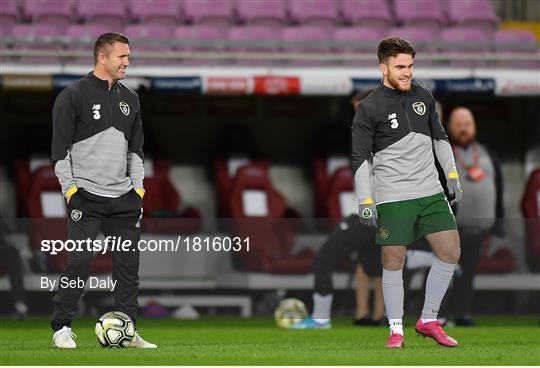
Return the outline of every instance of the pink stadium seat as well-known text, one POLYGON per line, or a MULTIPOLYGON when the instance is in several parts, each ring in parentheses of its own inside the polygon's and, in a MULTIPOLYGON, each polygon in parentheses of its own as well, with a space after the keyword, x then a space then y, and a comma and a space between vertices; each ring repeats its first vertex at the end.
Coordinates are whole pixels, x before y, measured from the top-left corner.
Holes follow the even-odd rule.
POLYGON ((390 26, 392 19, 386 0, 341 0, 341 10, 342 16, 348 23, 371 29, 379 33, 381 36, 385 34, 390 26))
POLYGON ((425 55, 437 53, 438 32, 431 32, 427 31, 423 28, 407 27, 402 27, 400 28, 393 28, 389 31, 388 36, 399 36, 411 42, 419 54, 415 59, 415 64, 420 65, 430 65, 434 63, 430 61, 423 61, 422 58, 425 55))
POLYGON ((292 20, 303 26, 310 26, 319 28, 328 32, 332 32, 338 21, 338 15, 337 2, 334 0, 307 0, 297 1, 293 0, 289 2, 289 10, 292 20))
POLYGON ((286 4, 285 0, 236 0, 236 10, 239 20, 244 23, 252 25, 258 25, 276 28, 280 27, 285 23, 286 17, 286 4))
POLYGON ((157 64, 169 64, 175 61, 168 59, 137 59, 137 52, 152 52, 165 54, 172 50, 172 47, 167 44, 171 37, 171 34, 166 27, 155 24, 137 24, 127 26, 124 30, 125 34, 130 40, 130 49, 132 57, 138 65, 157 64))
POLYGON ((101 24, 106 25, 114 29, 118 29, 122 28, 126 20, 127 11, 126 2, 119 0, 89 0, 78 2, 77 14, 86 24, 101 24))
POLYGON ((131 0, 129 3, 131 17, 138 22, 148 24, 157 24, 168 28, 172 32, 181 20, 179 7, 180 7, 178 0, 131 0))
POLYGON ((209 25, 223 29, 229 26, 232 22, 232 9, 231 2, 227 0, 183 0, 183 12, 185 19, 189 22, 199 25, 209 25))
POLYGON ((397 21, 408 27, 424 28, 426 32, 437 33, 440 31, 443 21, 443 17, 438 0, 394 0, 394 13, 397 21))
MULTIPOLYGON (((221 41, 224 37, 220 29, 212 26, 202 25, 194 25, 192 26, 185 26, 177 27, 174 33, 174 39, 177 41, 184 41, 181 46, 175 47, 179 51, 197 51, 201 52, 214 51, 218 52, 224 48, 218 44, 220 39, 221 41)), ((188 65, 199 65, 202 63, 207 65, 216 63, 216 61, 203 59, 186 59, 181 63, 188 65)))
POLYGON ((336 42, 336 51, 346 53, 357 53, 369 55, 372 60, 366 61, 348 61, 343 64, 350 65, 371 66, 375 67, 378 63, 376 55, 377 46, 382 36, 375 30, 371 28, 357 26, 355 27, 343 27, 335 29, 334 38, 336 42))
POLYGON ((13 27, 19 19, 19 15, 17 7, 17 4, 15 0, 4 0, 0 2, 0 37, 10 36, 13 27))
POLYGON ((73 16, 73 2, 69 0, 26 0, 24 3, 24 14, 31 20, 33 24, 46 24, 57 27, 61 32, 71 23, 73 16))
POLYGON ((121 30, 112 30, 107 26, 99 24, 94 24, 92 25, 71 25, 67 30, 68 41, 67 44, 69 50, 76 51, 85 52, 86 56, 76 57, 71 60, 72 62, 80 64, 92 65, 94 64, 93 55, 93 48, 95 40, 102 34, 113 31, 123 31, 121 30))
MULTIPOLYGON (((497 53, 514 53, 517 55, 528 55, 537 59, 539 50, 537 40, 533 34, 524 30, 500 30, 495 33, 494 42, 494 48, 497 53)), ((516 67, 537 68, 540 66, 537 61, 503 61, 498 63, 498 65, 509 67, 516 67)))
MULTIPOLYGON (((12 33, 13 39, 12 46, 14 50, 49 51, 60 51, 63 47, 59 38, 63 35, 57 27, 47 24, 19 24, 14 26, 12 33)), ((22 62, 34 62, 55 63, 59 61, 59 58, 54 56, 24 56, 16 59, 22 62)))
POLYGON ((483 31, 487 36, 491 38, 498 27, 499 20, 489 0, 462 0, 458 1, 449 1, 448 4, 449 19, 451 23, 457 26, 468 27, 477 29, 483 31))
MULTIPOLYGON (((489 40, 487 35, 482 30, 458 27, 443 30, 441 34, 441 50, 443 54, 466 55, 489 55, 489 40)), ((485 66, 490 64, 484 61, 452 61, 451 65, 464 67, 477 66, 485 66)))
MULTIPOLYGON (((252 25, 254 26, 245 26, 231 27, 229 30, 229 40, 232 41, 245 42, 245 45, 240 44, 237 46, 230 47, 230 51, 241 52, 276 52, 280 49, 278 43, 281 39, 281 32, 269 27, 252 25), (268 44, 264 44, 265 40, 268 44)), ((237 63, 243 65, 260 65, 267 64, 270 62, 263 60, 238 60, 237 63)))
POLYGON ((305 250, 293 255, 292 250, 294 246, 294 231, 290 223, 284 219, 287 208, 286 200, 271 184, 266 167, 253 164, 239 169, 230 189, 229 199, 232 221, 231 228, 233 236, 237 236, 243 239, 250 237, 250 251, 243 250, 234 254, 234 263, 237 268, 243 271, 260 272, 279 274, 305 274, 310 272, 314 254, 312 250, 305 250))
MULTIPOLYGON (((325 31, 318 27, 310 26, 292 26, 283 28, 282 36, 284 41, 289 43, 283 47, 284 51, 292 54, 297 53, 329 53, 331 50, 330 46, 327 42, 331 39, 325 31)), ((293 61, 294 65, 316 65, 325 64, 325 62, 306 60, 293 61)))

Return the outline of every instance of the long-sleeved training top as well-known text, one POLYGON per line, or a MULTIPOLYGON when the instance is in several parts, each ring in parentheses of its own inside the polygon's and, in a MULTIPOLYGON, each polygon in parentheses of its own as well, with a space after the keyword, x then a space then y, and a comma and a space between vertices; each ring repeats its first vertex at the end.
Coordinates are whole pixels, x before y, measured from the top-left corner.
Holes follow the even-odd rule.
POLYGON ((108 82, 98 78, 91 72, 81 79, 76 81, 60 92, 56 99, 52 113, 53 123, 52 156, 56 175, 61 185, 64 196, 69 197, 80 188, 97 195, 107 197, 118 197, 128 192, 133 188, 142 196, 144 192, 143 185, 144 174, 142 146, 144 141, 140 107, 137 94, 116 80, 109 89, 108 82))
POLYGON ((352 125, 352 163, 358 204, 385 203, 420 198, 443 192, 436 169, 433 150, 447 178, 454 178, 458 177, 451 147, 445 132, 440 122, 433 96, 424 88, 413 82, 410 91, 403 93, 388 87, 382 84, 365 98, 358 107, 352 125), (370 173, 368 162, 373 159, 373 166, 370 173), (370 186, 370 175, 373 175, 373 182, 370 186))

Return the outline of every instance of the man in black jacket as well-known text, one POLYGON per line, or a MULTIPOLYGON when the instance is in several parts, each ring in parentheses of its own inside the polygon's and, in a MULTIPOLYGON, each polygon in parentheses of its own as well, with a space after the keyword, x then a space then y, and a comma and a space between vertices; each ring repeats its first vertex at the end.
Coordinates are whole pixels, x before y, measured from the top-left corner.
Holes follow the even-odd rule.
MULTIPOLYGON (((93 71, 64 89, 57 97, 53 110, 52 160, 67 203, 69 220, 68 236, 70 240, 95 240, 100 231, 106 236, 112 236, 131 242, 128 251, 113 250, 113 278, 116 309, 127 314, 135 323, 138 309, 139 261, 140 219, 142 215, 142 206, 144 170, 143 165, 143 131, 140 107, 137 94, 118 81, 124 79, 130 56, 129 41, 124 35, 117 33, 105 33, 96 40, 94 48, 95 67, 93 71)), ((88 280, 93 251, 84 246, 82 250, 70 252, 66 266, 58 282, 58 293, 55 298, 55 307, 51 322, 54 333, 53 345, 60 348, 76 348, 75 336, 71 331, 71 323, 84 288, 79 282, 88 280)), ((156 345, 146 342, 137 333, 130 346, 138 348, 155 348, 156 345)))
POLYGON ((434 98, 426 89, 412 82, 414 56, 416 52, 409 42, 398 37, 391 37, 381 41, 378 47, 379 66, 383 76, 383 83, 364 99, 356 111, 352 126, 352 163, 361 223, 377 228, 376 243, 381 246, 383 270, 383 295, 390 326, 390 335, 385 346, 389 348, 403 348, 403 329, 402 324, 404 296, 402 273, 405 261, 406 246, 425 235, 436 256, 427 278, 425 301, 421 316, 416 325, 416 331, 444 346, 453 347, 458 345, 457 341, 447 335, 437 321, 440 305, 452 278, 460 254, 459 239, 455 219, 438 178, 434 153, 446 177, 446 185, 453 202, 461 200, 461 188, 451 148, 437 113, 434 98), (369 164, 371 158, 374 163, 371 169, 369 164))

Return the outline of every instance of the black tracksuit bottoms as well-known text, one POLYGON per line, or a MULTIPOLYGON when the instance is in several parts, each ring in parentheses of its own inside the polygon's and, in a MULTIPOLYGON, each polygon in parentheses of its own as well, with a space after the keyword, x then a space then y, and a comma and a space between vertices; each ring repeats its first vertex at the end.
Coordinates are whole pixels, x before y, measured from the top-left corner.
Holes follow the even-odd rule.
MULTIPOLYGON (((138 194, 133 190, 117 198, 112 198, 95 195, 80 188, 71 198, 68 205, 68 240, 95 240, 101 231, 105 237, 109 236, 131 241, 131 248, 127 251, 119 251, 115 249, 112 253, 113 266, 112 275, 113 280, 117 281, 114 291, 115 309, 125 313, 135 321, 137 316, 138 305, 139 267, 139 257, 140 253, 137 245, 140 239, 140 222, 142 215, 142 201, 138 194)), ((57 294, 54 298, 54 310, 51 321, 51 326, 54 331, 60 330, 64 326, 70 327, 75 315, 78 303, 85 288, 64 287, 59 281, 57 294)), ((70 251, 65 268, 60 277, 69 280, 88 280, 91 262, 95 254, 84 246, 84 251, 70 251)))

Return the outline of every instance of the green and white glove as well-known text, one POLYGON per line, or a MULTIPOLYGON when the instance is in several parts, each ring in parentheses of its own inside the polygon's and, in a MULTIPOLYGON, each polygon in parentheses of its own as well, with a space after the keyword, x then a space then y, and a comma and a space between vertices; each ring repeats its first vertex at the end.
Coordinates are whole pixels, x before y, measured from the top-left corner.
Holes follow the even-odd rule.
POLYGON ((377 213, 376 206, 372 199, 368 198, 362 202, 359 206, 359 219, 361 224, 367 226, 371 227, 376 228, 378 227, 377 220, 377 213))
POLYGON ((450 205, 453 205, 457 203, 461 200, 462 196, 462 190, 461 186, 457 172, 452 172, 448 174, 447 185, 448 190, 451 197, 450 205))

